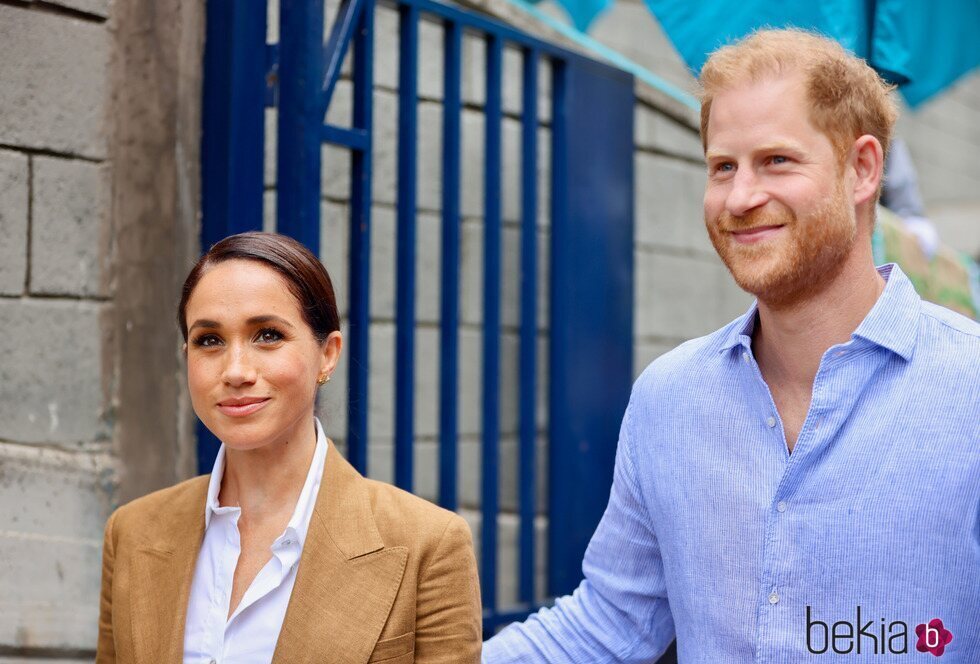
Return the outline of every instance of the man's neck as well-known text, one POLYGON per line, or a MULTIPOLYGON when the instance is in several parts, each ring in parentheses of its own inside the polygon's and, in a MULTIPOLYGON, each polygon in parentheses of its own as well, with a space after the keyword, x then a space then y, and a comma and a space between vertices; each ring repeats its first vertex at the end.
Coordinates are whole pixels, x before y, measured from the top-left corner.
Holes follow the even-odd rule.
POLYGON ((846 342, 874 305, 885 286, 885 282, 875 269, 868 250, 867 256, 852 256, 839 275, 823 289, 806 300, 784 308, 775 308, 759 301, 759 320, 753 338, 753 349, 767 383, 776 382, 786 387, 811 388, 824 352, 832 346, 846 342))

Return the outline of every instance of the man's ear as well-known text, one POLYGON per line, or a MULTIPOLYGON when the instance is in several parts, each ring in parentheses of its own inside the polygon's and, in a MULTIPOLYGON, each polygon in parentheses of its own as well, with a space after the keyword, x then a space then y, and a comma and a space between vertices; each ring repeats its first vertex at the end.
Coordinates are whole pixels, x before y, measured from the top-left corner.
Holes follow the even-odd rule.
POLYGON ((874 198, 878 192, 882 181, 884 166, 884 156, 882 146, 876 138, 870 135, 864 135, 855 140, 848 165, 853 169, 855 174, 854 191, 855 204, 860 205, 874 198))

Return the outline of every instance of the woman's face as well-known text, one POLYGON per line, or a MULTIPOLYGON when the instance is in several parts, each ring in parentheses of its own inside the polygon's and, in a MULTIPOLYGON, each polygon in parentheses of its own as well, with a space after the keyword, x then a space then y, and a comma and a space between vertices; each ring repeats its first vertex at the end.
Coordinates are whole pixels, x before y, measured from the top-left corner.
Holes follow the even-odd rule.
POLYGON ((194 410, 211 432, 231 449, 246 450, 296 440, 310 430, 318 379, 332 373, 339 358, 341 343, 340 332, 334 332, 322 345, 316 341, 312 330, 302 317, 299 304, 280 274, 258 261, 235 259, 217 264, 207 270, 194 289, 186 305, 188 384, 194 410))

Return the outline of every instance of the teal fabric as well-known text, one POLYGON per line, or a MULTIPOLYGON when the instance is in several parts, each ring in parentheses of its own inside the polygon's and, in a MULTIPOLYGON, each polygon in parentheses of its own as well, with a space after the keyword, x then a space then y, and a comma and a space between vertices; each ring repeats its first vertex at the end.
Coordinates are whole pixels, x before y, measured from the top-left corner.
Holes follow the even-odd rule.
MULTIPOLYGON (((855 54, 866 59, 887 80, 900 86, 900 92, 910 106, 916 107, 951 85, 962 76, 980 65, 980 0, 836 0, 808 1, 740 0, 736 1, 644 0, 684 60, 695 74, 699 72, 709 53, 761 27, 797 27, 817 32, 835 39, 855 54)), ((556 0, 566 11, 577 29, 584 33, 591 24, 615 0, 556 0)))
POLYGON ((980 65, 980 0, 824 0, 820 2, 774 2, 770 0, 741 0, 737 2, 691 2, 687 0, 644 0, 693 73, 699 72, 709 53, 761 27, 797 27, 811 30, 835 39, 852 52, 865 59, 887 80, 900 86, 900 92, 910 106, 916 107, 952 84, 962 76, 980 65))

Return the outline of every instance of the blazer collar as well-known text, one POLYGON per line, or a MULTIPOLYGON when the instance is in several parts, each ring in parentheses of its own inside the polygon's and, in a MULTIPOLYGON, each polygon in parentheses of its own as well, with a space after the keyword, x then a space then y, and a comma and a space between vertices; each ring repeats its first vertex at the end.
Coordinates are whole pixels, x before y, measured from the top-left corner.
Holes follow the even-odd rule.
POLYGON ((137 547, 133 560, 132 578, 135 584, 130 588, 133 641, 136 661, 141 663, 180 662, 183 658, 183 644, 184 622, 197 557, 203 539, 204 529, 203 505, 206 499, 208 485, 206 475, 189 481, 186 491, 177 491, 165 510, 147 516, 154 536, 137 547))
POLYGON ((321 484, 299 566, 296 579, 273 659, 278 664, 328 661, 340 664, 362 664, 368 660, 387 620, 402 580, 408 556, 407 547, 386 547, 376 524, 367 483, 330 442, 321 484))

